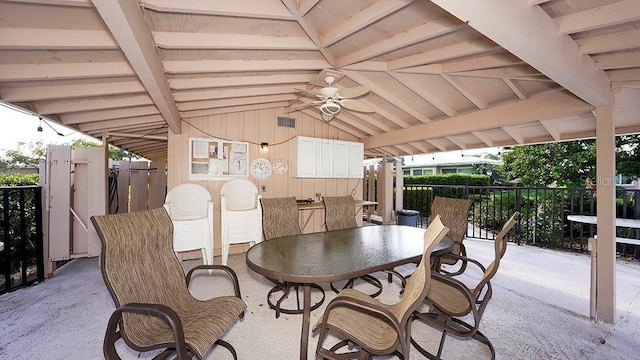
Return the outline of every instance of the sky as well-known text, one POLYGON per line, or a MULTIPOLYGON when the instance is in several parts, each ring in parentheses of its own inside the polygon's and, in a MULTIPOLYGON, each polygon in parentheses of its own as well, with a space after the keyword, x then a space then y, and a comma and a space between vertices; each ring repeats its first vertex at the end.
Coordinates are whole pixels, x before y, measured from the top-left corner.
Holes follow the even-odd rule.
POLYGON ((45 145, 52 144, 65 144, 70 143, 77 139, 84 138, 91 139, 96 142, 100 141, 85 136, 78 132, 50 121, 47 122, 51 127, 46 124, 46 119, 42 123, 42 132, 37 131, 40 122, 37 116, 23 113, 9 108, 0 101, 0 153, 4 153, 7 150, 13 150, 17 149, 17 142, 24 142, 29 143, 41 140, 45 145), (60 136, 58 132, 65 136, 60 136))

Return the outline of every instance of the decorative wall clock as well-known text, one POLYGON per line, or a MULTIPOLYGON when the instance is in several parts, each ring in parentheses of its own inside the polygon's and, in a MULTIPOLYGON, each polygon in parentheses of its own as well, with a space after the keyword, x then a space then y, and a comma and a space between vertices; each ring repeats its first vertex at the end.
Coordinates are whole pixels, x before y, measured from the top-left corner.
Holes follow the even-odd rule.
POLYGON ((251 163, 250 170, 251 175, 258 180, 263 180, 268 179, 271 175, 273 171, 272 164, 268 159, 264 158, 257 158, 251 163))

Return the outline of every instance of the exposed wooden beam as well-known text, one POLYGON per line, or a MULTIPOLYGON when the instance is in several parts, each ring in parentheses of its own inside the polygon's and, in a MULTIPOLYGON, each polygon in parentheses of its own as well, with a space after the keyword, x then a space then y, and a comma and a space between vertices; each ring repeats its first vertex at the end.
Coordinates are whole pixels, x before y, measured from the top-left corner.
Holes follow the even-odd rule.
POLYGON ((526 64, 509 53, 502 52, 485 55, 447 61, 443 63, 417 66, 398 70, 398 72, 409 73, 436 74, 443 74, 460 73, 470 71, 503 68, 509 68, 526 64))
POLYGON ((272 0, 263 1, 251 0, 242 1, 232 0, 201 1, 199 0, 183 0, 179 1, 171 0, 143 0, 141 2, 143 7, 163 12, 184 13, 238 17, 258 18, 288 20, 295 20, 294 16, 284 7, 280 1, 272 0))
POLYGON ((180 117, 165 75, 164 70, 141 10, 136 2, 130 1, 92 0, 100 15, 120 46, 125 55, 156 105, 158 110, 164 117, 172 131, 176 134, 181 134, 181 124, 180 117))
POLYGON ((623 70, 611 70, 607 72, 611 81, 640 81, 640 69, 627 69, 623 70))
POLYGON ((341 67, 369 59, 398 49, 407 46, 424 41, 453 32, 467 25, 453 25, 449 22, 440 23, 435 21, 420 25, 408 30, 384 39, 374 44, 357 50, 336 59, 336 66, 341 67))
MULTIPOLYGON (((174 98, 178 103, 183 102, 217 99, 243 97, 247 97, 267 95, 292 94, 297 92, 293 86, 264 86, 262 87, 250 87, 230 88, 192 91, 174 92, 174 98)), ((303 84, 299 86, 305 86, 303 84)))
POLYGON ((62 50, 93 49, 97 50, 110 49, 119 49, 118 45, 113 38, 108 32, 100 30, 39 29, 19 28, 0 28, 0 49, 23 50, 40 50, 51 49, 62 50))
POLYGON ((531 6, 538 5, 551 1, 552 0, 528 0, 529 5, 531 6))
POLYGON ((158 47, 170 49, 214 49, 218 50, 222 49, 259 50, 295 50, 306 51, 317 50, 316 45, 307 37, 299 37, 289 36, 285 37, 247 34, 224 34, 202 33, 159 32, 154 32, 153 37, 158 47))
POLYGON ((144 87, 137 81, 124 81, 120 82, 111 82, 101 83, 97 86, 96 84, 65 85, 20 87, 0 89, 0 94, 3 100, 10 102, 35 101, 55 100, 62 99, 112 95, 125 94, 141 93, 145 91, 144 87))
POLYGON ((529 97, 529 95, 522 85, 517 82, 517 80, 512 80, 508 78, 503 78, 503 80, 512 91, 521 99, 525 99, 529 97))
POLYGON ((447 136, 446 139, 451 142, 457 146, 462 150, 463 150, 467 149, 467 145, 457 139, 453 136, 447 136))
POLYGON ((304 0, 298 2, 298 13, 302 16, 306 15, 320 0, 304 0))
POLYGON ((599 6, 589 9, 559 17, 554 19, 561 35, 571 34, 594 29, 635 21, 640 19, 640 2, 636 0, 623 0, 611 4, 599 6))
POLYGON ((322 38, 321 34, 317 31, 316 27, 311 22, 304 18, 303 14, 299 13, 297 7, 297 1, 293 0, 281 0, 284 5, 288 8, 290 12, 298 23, 313 42, 317 48, 322 54, 326 60, 330 65, 324 67, 335 67, 335 59, 331 51, 327 48, 322 45, 322 38))
POLYGON ((495 142, 483 133, 480 131, 474 131, 470 133, 473 135, 477 138, 487 146, 489 147, 493 147, 495 146, 495 142))
POLYGON ((392 60, 387 63, 388 70, 395 70, 400 69, 433 63, 440 62, 451 59, 497 51, 499 48, 484 40, 472 40, 458 43, 408 56, 396 60, 392 60))
POLYGON ((589 57, 579 53, 578 45, 568 36, 558 36, 556 24, 540 6, 530 6, 522 1, 480 0, 461 0, 457 1, 439 0, 431 0, 437 5, 464 21, 511 53, 543 73, 562 86, 594 106, 599 106, 611 103, 612 99, 608 80, 605 73, 596 69, 594 61, 589 57))
POLYGON ((214 60, 184 61, 165 61, 164 66, 167 72, 173 74, 206 73, 235 72, 274 71, 314 70, 318 71, 331 66, 326 60, 297 60, 293 59, 291 60, 214 60))
POLYGON ((96 78, 126 76, 131 76, 136 74, 128 63, 124 62, 105 62, 103 63, 50 63, 28 64, 0 64, 0 81, 26 81, 49 80, 79 79, 88 78, 96 78))
POLYGON ((181 113, 191 112, 197 110, 243 105, 289 101, 297 99, 296 94, 280 94, 276 95, 257 96, 249 97, 245 97, 224 99, 199 101, 180 103, 177 105, 181 113))
POLYGON ((108 132, 105 134, 109 137, 118 137, 135 138, 139 138, 153 140, 157 140, 168 141, 168 137, 166 136, 151 135, 139 134, 132 133, 112 132, 108 132))
POLYGON ((447 75, 444 74, 440 76, 450 84, 477 107, 480 109, 485 109, 488 105, 486 101, 473 89, 462 79, 447 75))
POLYGON ((640 51, 636 50, 637 51, 632 51, 620 53, 597 55, 593 56, 596 62, 598 69, 606 70, 617 69, 629 68, 636 67, 640 67, 640 51))
POLYGON ((525 140, 523 134, 518 131, 515 127, 509 126, 503 126, 502 129, 504 131, 519 144, 524 144, 525 140))
POLYGON ((406 86, 419 96, 426 100, 428 102, 449 117, 458 115, 454 109, 447 105, 444 101, 434 94, 426 89, 418 83, 414 76, 407 74, 402 74, 394 72, 388 72, 388 74, 406 86))
POLYGON ((591 54, 621 50, 631 49, 640 47, 640 29, 633 29, 624 31, 586 38, 578 39, 575 41, 579 44, 580 53, 585 54, 591 54))
POLYGON ((231 106, 198 110, 183 112, 181 114, 183 118, 191 118, 195 117, 206 116, 229 113, 258 110, 273 108, 284 107, 288 105, 290 101, 281 101, 277 102, 269 103, 231 106))
POLYGON ((158 114, 158 110, 154 104, 150 106, 143 106, 127 108, 114 109, 108 110, 92 111, 73 113, 65 114, 60 116, 61 122, 66 125, 84 123, 114 119, 119 119, 123 118, 158 114))
POLYGON ((138 95, 135 95, 119 97, 107 97, 83 99, 63 100, 50 101, 35 103, 35 107, 38 113, 44 115, 86 111, 127 107, 153 104, 151 98, 145 94, 138 95))
POLYGON ((426 140, 468 132, 478 131, 523 123, 552 117, 578 113, 592 110, 593 107, 567 92, 563 91, 543 95, 461 115, 444 120, 416 126, 409 128, 370 137, 364 140, 365 149, 423 140, 426 140))
POLYGON ((78 129, 80 129, 80 131, 87 132, 105 129, 132 126, 147 126, 152 123, 163 122, 164 120, 161 115, 148 115, 146 116, 141 116, 118 119, 113 120, 97 121, 78 125, 78 129))
POLYGON ((562 139, 562 135, 553 121, 549 120, 540 120, 540 122, 547 131, 552 136, 555 141, 561 141, 562 139))
POLYGON ((175 90, 198 89, 206 88, 229 87, 250 86, 282 84, 308 83, 317 73, 301 74, 284 74, 273 75, 251 76, 214 77, 191 78, 183 78, 169 79, 170 87, 175 90))
MULTIPOLYGON (((339 121, 332 121, 328 122, 328 126, 329 125, 346 132, 358 138, 359 139, 368 137, 368 135, 360 130, 350 126, 344 124, 339 121)), ((306 109, 301 111, 303 113, 319 121, 326 122, 322 118, 319 112, 310 109, 306 109)))
POLYGON ((68 6, 77 7, 91 7, 93 6, 90 0, 6 0, 4 1, 19 3, 35 4, 52 5, 68 6))
POLYGON ((411 3, 414 0, 381 0, 365 8, 357 13, 350 16, 341 23, 333 26, 331 30, 322 36, 321 46, 327 47, 364 28, 411 3))
POLYGON ((401 110, 412 116, 421 122, 426 123, 430 121, 428 117, 420 112, 413 109, 398 96, 385 89, 377 83, 371 81, 361 74, 351 71, 343 71, 343 73, 357 83, 369 87, 375 94, 384 99, 401 110))

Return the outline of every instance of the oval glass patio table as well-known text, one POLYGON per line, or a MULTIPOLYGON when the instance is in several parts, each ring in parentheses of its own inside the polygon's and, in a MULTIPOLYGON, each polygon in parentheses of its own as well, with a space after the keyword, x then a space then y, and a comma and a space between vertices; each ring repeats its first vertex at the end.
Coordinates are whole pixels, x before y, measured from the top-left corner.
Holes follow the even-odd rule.
MULTIPOLYGON (((420 261, 423 251, 425 228, 396 225, 385 226, 366 226, 357 228, 306 234, 279 238, 259 243, 250 248, 246 255, 246 263, 250 269, 270 279, 302 284, 304 288, 303 303, 303 317, 300 352, 300 359, 307 359, 310 313, 310 283, 346 280, 408 263, 420 261)), ((446 236, 437 246, 431 254, 436 256, 451 250, 454 241, 446 236)))

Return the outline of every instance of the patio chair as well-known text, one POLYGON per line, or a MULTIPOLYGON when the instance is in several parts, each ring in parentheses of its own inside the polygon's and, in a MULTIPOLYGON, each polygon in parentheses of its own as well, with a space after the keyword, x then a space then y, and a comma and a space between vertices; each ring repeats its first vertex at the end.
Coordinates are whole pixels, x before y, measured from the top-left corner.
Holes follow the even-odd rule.
MULTIPOLYGON (((431 208, 431 217, 439 214, 443 223, 451 229, 449 235, 454 241, 454 246, 450 253, 465 256, 466 256, 466 250, 464 246, 463 241, 466 235, 468 227, 468 220, 469 210, 472 203, 472 199, 462 199, 442 197, 436 196, 433 201, 431 208)), ((459 261, 454 258, 444 257, 440 257, 438 261, 434 264, 434 269, 441 269, 442 264, 453 266, 459 261)), ((459 274, 464 272, 466 263, 463 262, 461 266, 455 273, 459 274)))
POLYGON ((440 359, 447 333, 460 337, 471 337, 487 345, 491 351, 492 359, 495 359, 495 350, 492 344, 484 334, 478 330, 483 313, 492 295, 492 287, 490 281, 497 272, 500 262, 507 248, 507 235, 516 223, 520 212, 515 212, 511 218, 506 222, 494 241, 495 258, 486 268, 479 262, 464 256, 448 253, 442 256, 450 257, 459 261, 476 265, 482 272, 482 276, 474 287, 470 287, 465 284, 473 279, 477 279, 476 275, 464 276, 432 272, 431 283, 425 301, 430 308, 428 312, 424 313, 416 312, 414 316, 415 320, 422 321, 442 331, 440 343, 437 355, 431 354, 422 347, 412 338, 411 342, 420 353, 431 359, 440 359), (460 278, 464 277, 464 283, 460 278))
POLYGON ((236 360, 235 348, 220 338, 235 322, 239 317, 243 317, 246 306, 241 297, 237 276, 231 268, 219 265, 200 265, 195 267, 186 275, 172 248, 172 221, 163 207, 151 210, 90 217, 102 243, 102 250, 100 261, 103 278, 117 308, 109 318, 103 346, 105 359, 120 359, 114 346, 120 337, 128 346, 137 351, 148 351, 156 349, 166 349, 155 358, 164 359, 176 352, 177 359, 203 358, 214 345, 220 345, 229 350, 236 360), (195 299, 189 292, 188 285, 194 271, 201 270, 222 270, 229 276, 234 289, 235 296, 222 296, 206 300, 195 299))
MULTIPOLYGON (((295 197, 287 197, 283 198, 261 198, 263 221, 263 232, 265 241, 280 237, 297 235, 301 234, 299 223, 298 205, 295 197)), ((299 314, 303 313, 300 303, 299 284, 278 281, 273 279, 268 279, 276 284, 269 292, 267 298, 267 302, 270 308, 275 310, 277 319, 282 313, 291 314, 299 314), (283 308, 282 303, 288 296, 292 287, 293 287, 296 293, 296 302, 297 308, 293 309, 283 308), (270 300, 273 293, 282 292, 282 294, 275 304, 270 300)), ((315 310, 324 303, 325 296, 324 289, 316 284, 311 284, 312 289, 320 290, 322 298, 316 303, 311 306, 311 311, 315 310)))
MULTIPOLYGON (((325 224, 327 231, 332 231, 358 227, 355 217, 355 201, 351 195, 334 197, 324 196, 323 199, 325 210, 325 224)), ((382 293, 382 283, 376 278, 370 275, 364 275, 359 278, 374 286, 377 290, 369 296, 373 297, 377 296, 382 293)), ((353 287, 356 278, 347 280, 342 289, 353 287)), ((336 288, 334 284, 330 282, 330 287, 335 293, 339 293, 340 290, 336 288)))
POLYGON ((319 357, 331 359, 348 359, 352 358, 369 359, 371 355, 385 355, 394 354, 403 359, 408 360, 410 348, 412 314, 420 303, 424 300, 430 285, 431 274, 430 267, 430 255, 432 251, 449 230, 441 222, 437 216, 426 230, 424 237, 424 250, 422 259, 413 275, 408 280, 402 297, 396 304, 385 304, 356 290, 348 288, 341 291, 328 305, 322 317, 314 328, 314 332, 319 331, 319 335, 316 353, 319 357), (345 338, 328 349, 322 347, 330 331, 336 334, 337 338, 345 338), (354 351, 337 353, 341 348, 353 344, 358 345, 354 351))
POLYGON ((249 180, 241 178, 235 178, 224 183, 221 189, 221 226, 222 248, 222 264, 226 266, 229 252, 230 244, 248 243, 251 247, 262 240, 262 211, 259 201, 261 197, 255 184, 249 180))
POLYGON ((189 183, 183 183, 169 190, 165 199, 164 207, 168 213, 173 223, 173 248, 176 253, 193 250, 201 249, 203 261, 205 265, 213 265, 213 205, 209 191, 201 185, 189 183))

